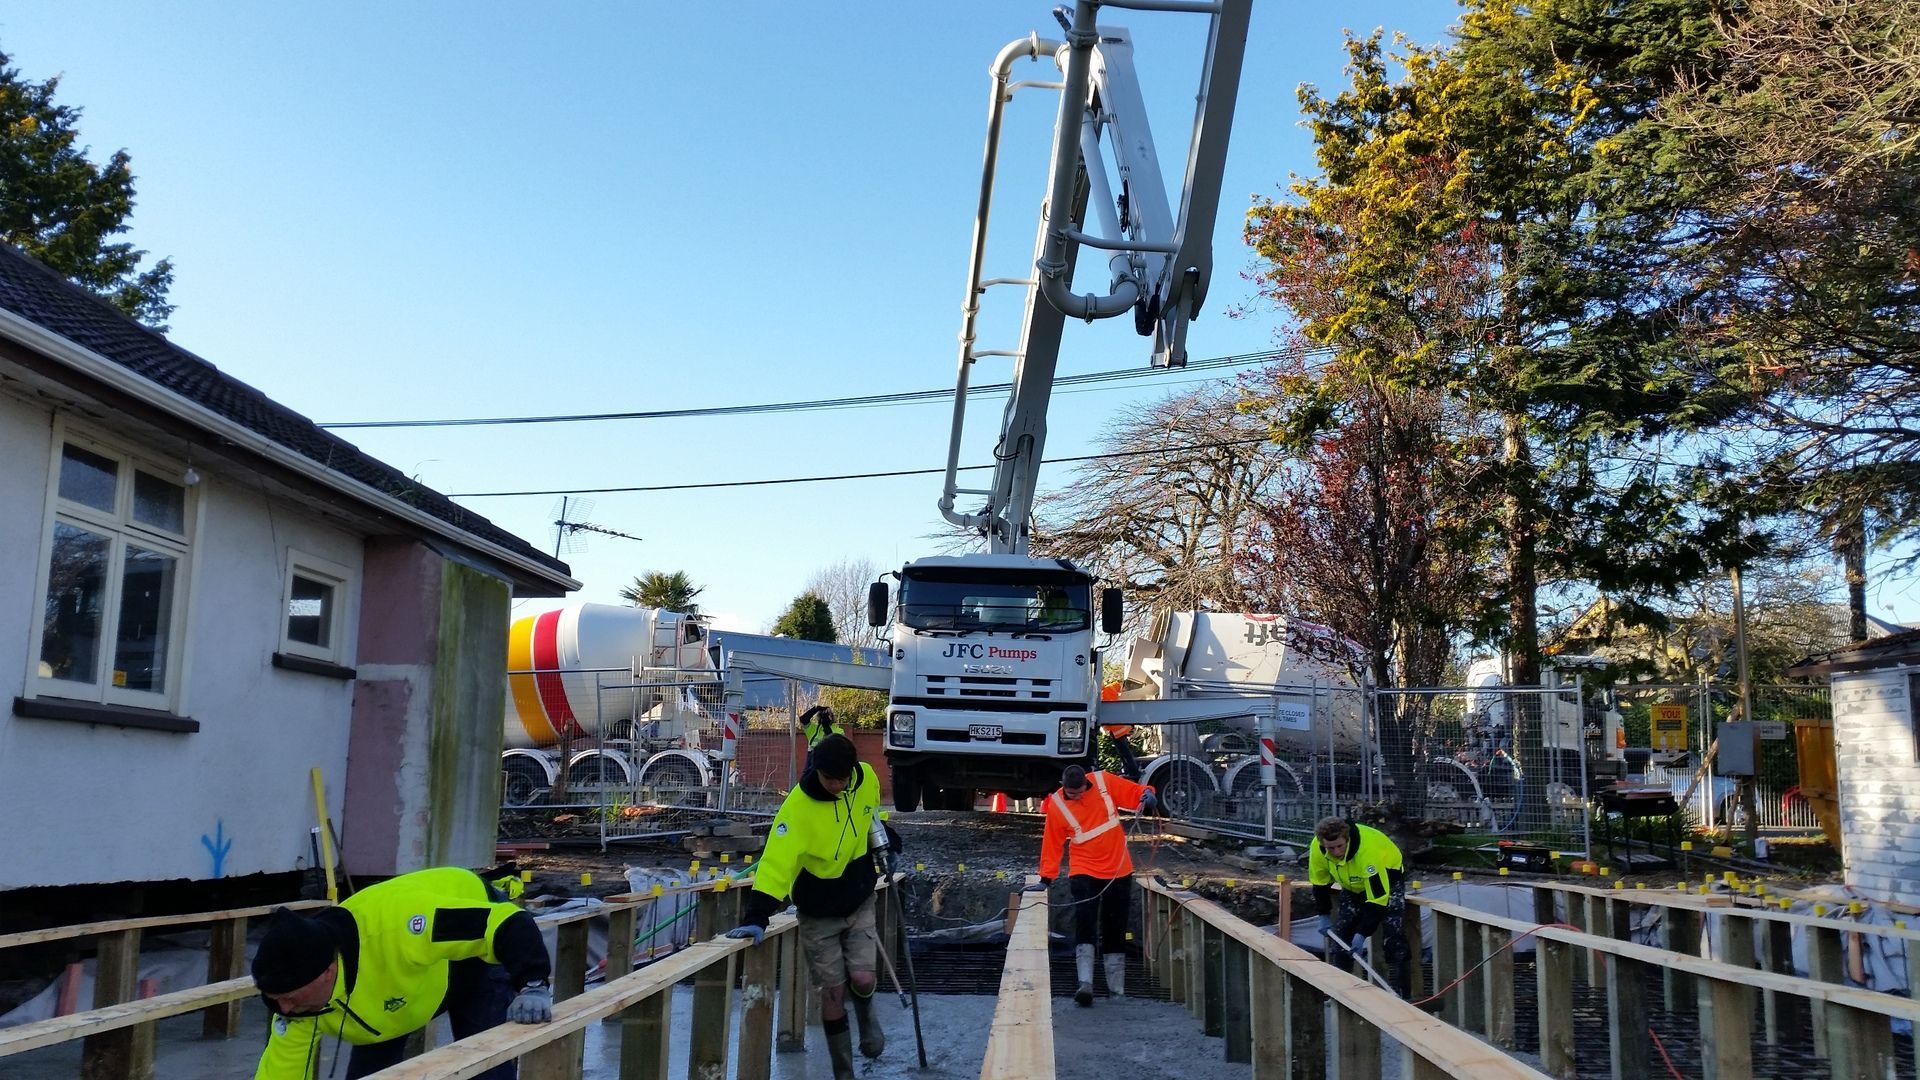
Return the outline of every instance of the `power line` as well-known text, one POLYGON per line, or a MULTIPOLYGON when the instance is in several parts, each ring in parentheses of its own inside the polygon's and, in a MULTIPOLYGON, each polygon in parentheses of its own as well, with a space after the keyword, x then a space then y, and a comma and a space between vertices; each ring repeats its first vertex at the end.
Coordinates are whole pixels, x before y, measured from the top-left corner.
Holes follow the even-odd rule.
MULTIPOLYGON (((952 399, 955 390, 947 388, 809 400, 660 410, 595 413, 456 418, 330 422, 316 425, 325 429, 416 428, 569 423, 764 414, 902 405, 952 399)), ((1183 369, 1190 372, 1240 367, 1326 351, 1321 349, 1287 349, 1226 356, 1191 362, 1183 369)), ((1056 387, 1072 387, 1123 381, 1159 374, 1160 368, 1129 368, 1057 377, 1056 387)), ((995 383, 970 387, 970 394, 1008 393, 1012 383, 995 383)))
MULTIPOLYGON (((453 493, 448 498, 475 498, 654 492, 784 485, 940 474, 945 472, 944 467, 907 470, 736 481, 634 486, 453 493)), ((1245 439, 1208 443, 1046 459, 1042 464, 1062 464, 1259 444, 1270 441, 1264 437, 1251 437, 1245 439)), ((993 468, 992 465, 958 466, 957 471, 975 471, 993 468)))

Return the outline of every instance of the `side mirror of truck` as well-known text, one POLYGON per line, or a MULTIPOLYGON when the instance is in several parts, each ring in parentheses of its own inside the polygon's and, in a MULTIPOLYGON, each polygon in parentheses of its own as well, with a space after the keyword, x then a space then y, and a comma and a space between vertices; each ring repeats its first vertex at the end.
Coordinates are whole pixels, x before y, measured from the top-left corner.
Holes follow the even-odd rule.
POLYGON ((1122 594, 1120 589, 1114 588, 1101 589, 1101 629, 1103 633, 1111 635, 1120 633, 1123 626, 1122 594))
POLYGON ((870 583, 867 596, 867 615, 868 625, 872 627, 881 627, 888 624, 889 589, 883 580, 870 583))

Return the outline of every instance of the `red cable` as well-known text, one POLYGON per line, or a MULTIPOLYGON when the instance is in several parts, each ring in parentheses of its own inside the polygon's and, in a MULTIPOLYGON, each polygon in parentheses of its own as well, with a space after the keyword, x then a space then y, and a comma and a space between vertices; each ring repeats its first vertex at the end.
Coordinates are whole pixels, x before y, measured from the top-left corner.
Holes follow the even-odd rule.
POLYGON ((1675 1080, 1685 1080, 1684 1076, 1675 1066, 1655 1030, 1650 1025, 1648 1031, 1668 1070, 1675 1080))
POLYGON ((1561 923, 1550 923, 1537 925, 1512 938, 1499 949, 1495 950, 1446 986, 1441 988, 1430 996, 1410 1003, 1417 1007, 1433 1002, 1458 985, 1505 950, 1510 949, 1524 939, 1540 930, 1551 928, 1556 928, 1582 932, 1579 927, 1561 923))

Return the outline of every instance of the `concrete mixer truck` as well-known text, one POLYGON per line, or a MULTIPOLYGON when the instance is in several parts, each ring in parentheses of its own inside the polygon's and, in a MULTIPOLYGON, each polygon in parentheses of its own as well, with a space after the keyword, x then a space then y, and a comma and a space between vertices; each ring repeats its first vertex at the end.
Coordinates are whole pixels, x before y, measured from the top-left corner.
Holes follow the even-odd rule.
POLYGON ((718 785, 722 769, 717 753, 702 749, 700 736, 717 713, 721 696, 719 677, 707 649, 707 627, 696 617, 661 609, 585 604, 517 618, 510 627, 503 747, 503 803, 526 806, 562 784, 572 790, 610 784, 686 789, 718 785))

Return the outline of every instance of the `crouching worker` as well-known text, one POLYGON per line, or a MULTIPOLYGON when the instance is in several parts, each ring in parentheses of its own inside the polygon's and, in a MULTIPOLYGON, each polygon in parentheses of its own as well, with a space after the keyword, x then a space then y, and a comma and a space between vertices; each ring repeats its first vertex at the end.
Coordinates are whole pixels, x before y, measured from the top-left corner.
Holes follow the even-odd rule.
MULTIPOLYGON (((307 1080, 315 1075, 323 1033, 353 1045, 346 1076, 352 1080, 402 1062, 407 1037, 445 1012, 458 1039, 510 1021, 541 1024, 552 1020, 549 958, 533 915, 498 899, 475 873, 459 868, 435 868, 402 875, 354 893, 337 906, 301 914, 284 908, 273 911, 251 967, 254 982, 273 1017, 255 1080, 307 1080)), ((510 1061, 481 1074, 481 1080, 512 1080, 516 1070, 510 1061)))
POLYGON ((1129 919, 1133 869, 1121 812, 1151 811, 1156 805, 1153 789, 1103 771, 1088 774, 1081 765, 1072 765, 1063 770, 1061 787, 1044 802, 1044 822, 1038 884, 1029 888, 1045 890, 1059 873, 1063 853, 1068 860, 1070 894, 1074 911, 1075 962, 1078 981, 1074 999, 1082 1008, 1093 1005, 1093 962, 1097 946, 1102 952, 1109 996, 1124 997, 1125 942, 1129 919))
POLYGON ((1390 838, 1378 829, 1330 816, 1317 823, 1309 854, 1309 880, 1312 885, 1319 929, 1327 961, 1344 971, 1353 971, 1352 959, 1370 939, 1380 942, 1390 973, 1384 973, 1402 999, 1409 997, 1410 978, 1407 943, 1403 928, 1405 905, 1405 878, 1402 854, 1390 838), (1334 885, 1340 888, 1338 915, 1334 915, 1334 885))
MULTIPOLYGON (((813 750, 811 765, 781 805, 754 871, 754 883, 746 898, 742 925, 725 935, 760 943, 772 915, 792 902, 798 913, 797 930, 813 983, 820 989, 822 1023, 836 1080, 855 1078, 847 1003, 849 995, 859 1025, 861 1054, 877 1059, 886 1042, 874 1006, 878 939, 875 921, 878 846, 873 841, 881 787, 872 767, 859 761, 854 745, 844 734, 827 734, 813 750)), ((881 823, 888 848, 898 851, 899 841, 891 828, 881 823)))

